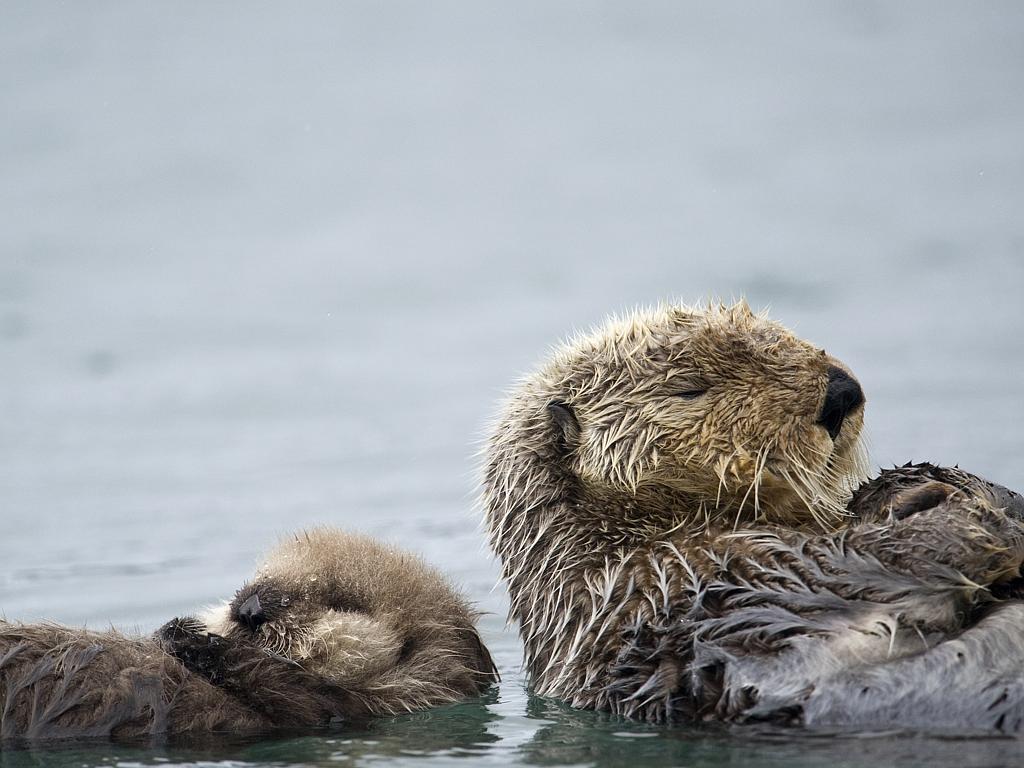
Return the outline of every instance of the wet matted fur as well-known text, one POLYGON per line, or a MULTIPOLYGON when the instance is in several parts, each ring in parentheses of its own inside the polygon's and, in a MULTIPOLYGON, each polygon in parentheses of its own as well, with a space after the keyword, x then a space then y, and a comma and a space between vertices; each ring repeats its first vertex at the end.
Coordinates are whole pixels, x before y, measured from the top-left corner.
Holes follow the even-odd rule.
POLYGON ((444 704, 479 692, 497 677, 494 666, 475 629, 472 609, 441 575, 414 556, 363 537, 325 528, 303 533, 281 544, 234 600, 211 612, 207 623, 191 617, 173 619, 149 638, 48 625, 0 622, 0 739, 43 739, 105 736, 118 738, 220 731, 243 733, 282 728, 297 729, 444 704))
POLYGON ((485 457, 482 500, 490 540, 502 563, 511 599, 510 618, 518 622, 531 681, 538 693, 648 721, 719 719, 854 725, 892 724, 1018 729, 1024 704, 1024 651, 1016 650, 1018 602, 995 602, 1019 572, 1024 550, 1018 496, 965 473, 922 465, 893 470, 852 494, 866 478, 862 441, 863 397, 845 365, 741 304, 703 308, 667 307, 636 313, 568 343, 514 389, 490 437, 485 457), (836 411, 836 382, 846 403, 836 411))
POLYGON ((4 739, 46 739, 100 737, 129 738, 208 731, 253 732, 284 727, 300 728, 326 724, 333 719, 350 719, 363 714, 358 702, 349 694, 286 660, 268 655, 262 648, 241 643, 223 644, 203 650, 218 657, 219 674, 210 677, 178 660, 161 637, 133 637, 112 631, 98 632, 46 624, 0 623, 0 737, 4 739))

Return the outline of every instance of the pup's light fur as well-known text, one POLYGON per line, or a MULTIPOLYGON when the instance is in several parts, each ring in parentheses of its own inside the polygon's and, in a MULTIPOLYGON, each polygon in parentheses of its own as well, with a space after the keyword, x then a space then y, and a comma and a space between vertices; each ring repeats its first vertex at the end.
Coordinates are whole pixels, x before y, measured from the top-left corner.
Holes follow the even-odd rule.
POLYGON ((474 626, 475 614, 441 574, 413 555, 368 538, 321 527, 283 541, 258 569, 253 581, 241 590, 234 600, 210 611, 202 619, 208 631, 226 638, 254 642, 295 662, 353 693, 371 714, 393 714, 451 702, 477 692, 496 678, 493 663, 474 626), (251 594, 259 594, 268 620, 253 632, 237 619, 237 606, 251 594))

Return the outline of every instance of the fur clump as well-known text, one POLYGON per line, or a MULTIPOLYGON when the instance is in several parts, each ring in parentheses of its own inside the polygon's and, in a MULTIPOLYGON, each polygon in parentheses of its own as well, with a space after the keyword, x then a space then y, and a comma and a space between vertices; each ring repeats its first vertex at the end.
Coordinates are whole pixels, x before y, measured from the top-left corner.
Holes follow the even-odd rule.
POLYGON ((172 619, 151 637, 131 637, 113 631, 101 633, 46 624, 26 625, 0 621, 0 739, 45 739, 101 736, 118 738, 208 732, 249 733, 284 728, 306 728, 447 703, 479 692, 497 678, 495 668, 474 627, 475 613, 439 574, 415 557, 362 537, 324 528, 304 533, 280 545, 235 599, 210 614, 209 624, 191 617, 172 619))
POLYGON ((755 720, 817 724, 919 724, 1008 729, 1020 726, 1024 684, 1010 669, 1024 660, 1010 642, 1016 605, 992 602, 1017 579, 1024 553, 1019 496, 963 472, 921 465, 893 469, 865 486, 862 396, 838 419, 828 419, 830 381, 853 381, 845 365, 741 304, 730 307, 667 307, 630 316, 569 343, 513 391, 487 445, 482 498, 491 543, 501 560, 511 599, 510 618, 519 622, 531 681, 540 694, 646 721, 755 720), (949 704, 935 686, 959 684, 974 681, 949 704), (1000 651, 1013 661, 998 667, 985 666, 1000 651))

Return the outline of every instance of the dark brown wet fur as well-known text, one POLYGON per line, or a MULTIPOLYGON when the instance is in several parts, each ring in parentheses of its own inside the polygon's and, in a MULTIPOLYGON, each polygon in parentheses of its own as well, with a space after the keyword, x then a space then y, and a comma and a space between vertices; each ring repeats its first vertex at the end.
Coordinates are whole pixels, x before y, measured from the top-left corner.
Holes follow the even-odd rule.
POLYGON ((671 583, 685 584, 672 601, 648 617, 638 616, 623 628, 609 675, 595 690, 597 701, 620 713, 655 721, 715 720, 880 728, 896 727, 1017 731, 1024 725, 1024 603, 1010 598, 1019 589, 1024 547, 1023 504, 1014 492, 962 471, 922 463, 884 472, 855 495, 850 508, 864 519, 833 535, 811 535, 796 531, 746 532, 726 547, 725 542, 689 559, 703 563, 698 574, 680 574, 668 563, 659 564, 671 583), (935 494, 936 482, 952 488, 948 495, 935 494))
MULTIPOLYGON (((190 670, 163 649, 154 638, 130 637, 113 631, 95 632, 44 624, 26 625, 0 622, 0 739, 47 739, 93 737, 127 738, 198 731, 256 732, 278 724, 274 711, 262 711, 190 670)), ((304 694, 287 721, 306 720, 305 725, 325 724, 335 713, 343 715, 341 703, 307 707, 304 694)), ((282 679, 290 684, 295 680, 290 670, 282 679)), ((265 685, 276 685, 275 680, 265 679, 265 685)))

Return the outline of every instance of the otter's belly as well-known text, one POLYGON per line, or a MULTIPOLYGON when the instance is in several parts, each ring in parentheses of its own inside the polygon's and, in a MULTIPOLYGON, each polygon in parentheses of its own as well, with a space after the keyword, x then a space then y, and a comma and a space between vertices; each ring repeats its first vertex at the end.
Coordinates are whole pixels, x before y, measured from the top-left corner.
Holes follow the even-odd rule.
POLYGON ((851 725, 884 727, 894 722, 927 729, 970 729, 1018 732, 1024 729, 1024 603, 1016 601, 1002 605, 955 639, 945 641, 926 651, 894 661, 861 669, 852 669, 819 683, 804 704, 804 720, 811 725, 851 725))
MULTIPOLYGON (((783 648, 767 653, 750 652, 730 656, 723 669, 723 696, 717 712, 727 719, 752 720, 792 720, 795 706, 799 708, 820 682, 857 669, 869 668, 925 651, 937 641, 899 623, 889 612, 881 609, 871 613, 860 613, 846 622, 834 620, 833 632, 823 636, 807 635, 790 637, 783 648)), ((698 655, 698 666, 703 662, 698 655)))
POLYGON ((778 720, 808 725, 866 728, 910 727, 915 728, 1018 732, 1024 728, 1024 602, 1002 604, 957 638, 936 642, 904 628, 890 639, 884 633, 868 634, 854 631, 824 640, 797 637, 788 649, 775 655, 734 658, 726 666, 723 705, 736 701, 746 708, 729 714, 741 720, 778 720))

